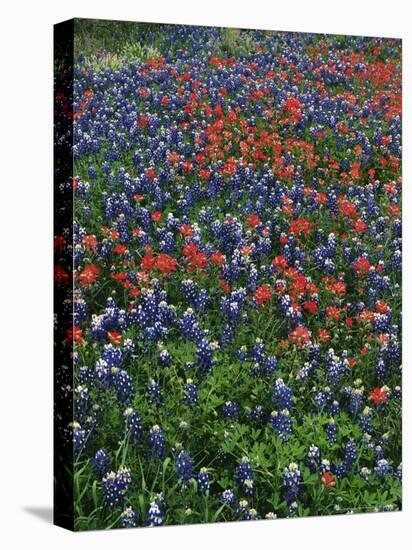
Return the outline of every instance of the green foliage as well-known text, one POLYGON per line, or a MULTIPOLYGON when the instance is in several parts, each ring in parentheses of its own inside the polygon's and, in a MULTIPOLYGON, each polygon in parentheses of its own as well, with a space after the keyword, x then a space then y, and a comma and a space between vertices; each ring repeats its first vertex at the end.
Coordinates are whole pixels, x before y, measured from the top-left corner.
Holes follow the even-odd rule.
POLYGON ((230 28, 223 28, 221 39, 219 45, 221 52, 229 56, 248 55, 256 50, 256 45, 248 31, 242 31, 238 29, 230 28))
POLYGON ((107 51, 119 55, 125 44, 132 44, 135 42, 147 42, 146 36, 148 32, 155 34, 159 32, 160 25, 153 23, 142 23, 122 21, 114 21, 90 19, 79 19, 75 18, 75 39, 74 44, 75 56, 82 54, 87 57, 95 55, 99 51, 107 51))

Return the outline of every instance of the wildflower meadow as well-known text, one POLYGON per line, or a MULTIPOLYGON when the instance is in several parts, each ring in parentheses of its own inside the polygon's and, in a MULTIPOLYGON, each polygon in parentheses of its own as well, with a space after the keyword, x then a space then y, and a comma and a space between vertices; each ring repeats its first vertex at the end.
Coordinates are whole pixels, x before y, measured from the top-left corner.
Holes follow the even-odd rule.
POLYGON ((67 351, 68 363, 57 367, 57 393, 72 402, 72 417, 58 428, 72 450, 74 529, 83 530, 287 518, 401 510, 402 451, 401 302, 401 41, 396 39, 85 20, 75 20, 72 103, 65 78, 56 68, 56 121, 71 123, 66 139, 73 153, 72 176, 57 183, 56 201, 73 200, 73 224, 55 234, 55 285, 68 321, 57 329, 56 346, 67 351), (71 373, 71 383, 59 383, 62 371, 71 373))

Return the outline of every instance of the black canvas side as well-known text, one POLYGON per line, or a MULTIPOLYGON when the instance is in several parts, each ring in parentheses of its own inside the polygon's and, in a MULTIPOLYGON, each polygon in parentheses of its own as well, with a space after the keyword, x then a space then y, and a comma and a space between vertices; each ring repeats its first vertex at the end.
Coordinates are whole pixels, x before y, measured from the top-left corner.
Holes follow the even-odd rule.
POLYGON ((72 395, 73 381, 73 342, 66 335, 72 325, 73 297, 73 272, 72 237, 74 192, 72 184, 73 170, 72 126, 73 120, 73 68, 74 46, 74 19, 54 25, 54 324, 54 504, 54 524, 70 530, 74 530, 73 497, 73 447, 72 443, 73 399, 72 395))

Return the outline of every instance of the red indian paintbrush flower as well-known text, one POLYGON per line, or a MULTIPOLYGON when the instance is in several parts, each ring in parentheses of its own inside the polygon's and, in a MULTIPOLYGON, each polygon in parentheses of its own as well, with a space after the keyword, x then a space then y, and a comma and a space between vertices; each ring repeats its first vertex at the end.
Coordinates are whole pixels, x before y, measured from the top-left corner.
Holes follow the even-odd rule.
POLYGON ((85 343, 82 330, 78 327, 74 326, 70 329, 66 330, 66 338, 68 342, 72 342, 73 341, 76 343, 81 345, 85 343))
POLYGON ((66 270, 60 265, 56 265, 54 268, 54 280, 56 284, 63 285, 68 283, 70 278, 70 277, 66 270))
POLYGON ((259 216, 256 214, 251 214, 247 219, 247 224, 250 228, 254 228, 258 226, 261 222, 259 216))
POLYGON ((122 336, 120 333, 113 331, 108 331, 107 334, 109 340, 112 344, 116 345, 120 345, 122 342, 122 336))
POLYGON ((267 284, 263 284, 256 290, 254 294, 254 299, 259 303, 257 304, 262 305, 264 302, 269 301, 272 299, 272 292, 270 286, 267 284))
POLYGON ((289 335, 289 341, 300 349, 306 344, 310 343, 311 337, 310 331, 306 327, 302 326, 298 326, 297 328, 292 331, 289 335))
POLYGON ((336 483, 335 479, 333 475, 327 472, 324 472, 322 475, 321 481, 322 485, 329 488, 334 487, 336 483))
POLYGON ((354 270, 358 272, 361 275, 367 274, 369 271, 371 266, 370 261, 366 258, 359 258, 353 265, 354 270))
POLYGON ((80 284, 86 286, 88 286, 95 282, 100 273, 100 269, 95 265, 94 264, 90 264, 82 270, 79 275, 80 284))
POLYGON ((369 399, 376 405, 378 406, 387 403, 388 399, 388 388, 384 386, 384 387, 381 388, 377 387, 370 391, 369 395, 369 399))
POLYGON ((163 216, 163 214, 159 211, 153 211, 151 214, 151 219, 156 222, 158 222, 162 220, 163 216))
POLYGON ((304 310, 311 315, 313 315, 317 312, 318 308, 317 303, 311 300, 308 300, 304 302, 303 307, 304 310))

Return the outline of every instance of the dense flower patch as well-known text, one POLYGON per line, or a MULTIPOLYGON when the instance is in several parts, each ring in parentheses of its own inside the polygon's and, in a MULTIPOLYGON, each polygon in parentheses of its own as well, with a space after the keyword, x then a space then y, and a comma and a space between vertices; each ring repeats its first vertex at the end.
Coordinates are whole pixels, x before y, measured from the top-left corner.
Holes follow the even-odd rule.
MULTIPOLYGON (((61 194, 75 192, 73 267, 59 262, 54 269, 56 286, 75 286, 72 322, 61 345, 74 346, 75 383, 72 392, 76 414, 67 432, 74 445, 76 527, 80 529, 241 520, 399 509, 401 505, 401 48, 399 40, 243 31, 238 35, 254 45, 249 52, 231 55, 217 51, 222 29, 164 26, 160 35, 147 33, 144 40, 155 42, 160 56, 97 71, 82 55, 76 60, 73 126, 75 172, 73 180, 61 185, 61 194)), ((56 248, 68 246, 64 235, 55 235, 56 248)), ((62 114, 68 111, 62 95, 62 114)))

